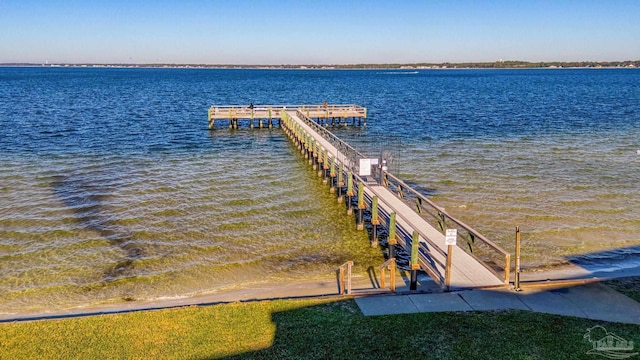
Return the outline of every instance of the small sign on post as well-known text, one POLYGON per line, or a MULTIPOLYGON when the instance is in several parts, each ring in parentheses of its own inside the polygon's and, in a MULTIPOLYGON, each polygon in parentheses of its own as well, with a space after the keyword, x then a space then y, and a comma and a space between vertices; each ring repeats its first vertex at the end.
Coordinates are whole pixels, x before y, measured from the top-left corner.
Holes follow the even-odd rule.
POLYGON ((359 176, 370 176, 371 174, 371 159, 360 159, 359 162, 359 176))
POLYGON ((457 229, 446 229, 445 245, 456 245, 457 235, 457 229))
POLYGON ((445 234, 445 243, 447 246, 447 252, 445 272, 445 286, 448 292, 450 289, 451 274, 452 264, 452 256, 453 248, 456 244, 457 234, 457 229, 446 229, 445 234))

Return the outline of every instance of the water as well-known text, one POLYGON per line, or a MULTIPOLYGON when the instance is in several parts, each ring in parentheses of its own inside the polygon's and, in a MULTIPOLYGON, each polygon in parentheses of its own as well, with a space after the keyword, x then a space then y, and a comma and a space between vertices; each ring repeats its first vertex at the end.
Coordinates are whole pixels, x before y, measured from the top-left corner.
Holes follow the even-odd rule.
POLYGON ((380 250, 369 249, 366 235, 359 231, 278 129, 207 131, 206 110, 211 104, 354 103, 368 107, 368 128, 336 129, 337 134, 373 156, 382 144, 399 154, 391 168, 453 214, 512 252, 515 225, 522 227, 524 267, 534 268, 572 261, 616 268, 638 264, 640 249, 640 202, 636 196, 640 175, 640 70, 630 69, 362 71, 269 70, 0 68, 0 267, 0 313, 47 310, 138 299, 165 298, 244 287, 263 281, 312 278, 326 275, 346 260, 354 260, 361 270, 384 261, 380 250))

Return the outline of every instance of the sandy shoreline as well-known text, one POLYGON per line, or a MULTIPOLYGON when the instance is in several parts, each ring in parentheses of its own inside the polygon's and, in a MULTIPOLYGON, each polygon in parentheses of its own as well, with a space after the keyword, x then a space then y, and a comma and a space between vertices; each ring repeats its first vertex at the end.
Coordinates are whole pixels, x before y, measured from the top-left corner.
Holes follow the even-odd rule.
MULTIPOLYGON (((144 300, 92 305, 84 307, 76 307, 48 312, 28 312, 0 314, 0 322, 20 321, 59 318, 163 309, 191 306, 204 306, 222 303, 276 299, 285 299, 311 297, 325 297, 338 296, 338 286, 335 275, 331 274, 323 278, 314 280, 295 282, 267 282, 254 285, 250 288, 237 289, 214 292, 181 297, 144 300)), ((520 279, 523 287, 563 281, 602 281, 614 278, 633 277, 640 277, 640 267, 629 268, 612 271, 591 270, 575 265, 569 264, 546 270, 522 271, 520 279)), ((353 289, 357 292, 375 291, 379 286, 376 281, 371 279, 366 273, 353 274, 353 289)), ((418 291, 439 291, 438 287, 425 273, 418 278, 420 283, 418 291)), ((397 278, 398 286, 397 292, 408 291, 407 274, 401 271, 397 278)))

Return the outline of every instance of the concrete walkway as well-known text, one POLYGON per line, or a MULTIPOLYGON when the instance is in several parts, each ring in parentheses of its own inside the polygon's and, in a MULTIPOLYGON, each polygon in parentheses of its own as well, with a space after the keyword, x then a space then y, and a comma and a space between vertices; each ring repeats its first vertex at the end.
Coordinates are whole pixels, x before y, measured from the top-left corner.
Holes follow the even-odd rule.
POLYGON ((549 290, 528 289, 518 292, 506 289, 492 290, 469 290, 440 293, 402 293, 363 297, 356 298, 356 302, 365 316, 427 312, 472 311, 480 311, 517 309, 558 315, 571 316, 603 321, 636 324, 640 324, 640 303, 600 283, 593 283, 588 285, 570 286, 549 290))
MULTIPOLYGON (((410 293, 408 283, 408 274, 401 271, 397 278, 398 289, 395 294, 379 288, 379 284, 373 284, 371 279, 361 274, 356 275, 353 280, 354 296, 356 302, 365 316, 426 312, 479 311, 518 309, 545 313, 579 317, 602 321, 640 324, 640 303, 600 283, 576 286, 560 285, 553 289, 528 286, 521 292, 505 289, 479 290, 468 290, 449 292, 439 292, 440 288, 426 274, 418 275, 419 285, 418 292, 410 293)), ((328 278, 304 282, 254 284, 251 288, 169 299, 142 300, 42 312, 26 313, 0 313, 0 323, 4 322, 85 316, 182 307, 198 305, 203 306, 230 302, 326 296, 341 298, 337 295, 336 280, 333 276, 328 278)), ((567 274, 554 272, 530 275, 527 280, 536 280, 568 278, 567 274)), ((623 275, 640 277, 640 268, 632 272, 627 271, 623 275)))

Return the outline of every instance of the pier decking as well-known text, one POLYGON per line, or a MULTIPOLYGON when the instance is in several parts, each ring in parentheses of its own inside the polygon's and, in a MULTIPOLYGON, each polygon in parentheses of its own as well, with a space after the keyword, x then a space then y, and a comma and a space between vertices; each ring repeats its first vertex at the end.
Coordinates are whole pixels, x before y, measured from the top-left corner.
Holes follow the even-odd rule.
POLYGON ((229 120, 229 128, 239 128, 239 120, 248 120, 250 127, 272 127, 274 124, 274 120, 281 121, 281 110, 299 110, 309 118, 314 119, 318 122, 325 125, 349 125, 349 118, 355 124, 366 126, 366 109, 361 106, 350 104, 343 104, 293 105, 233 105, 211 106, 208 111, 208 117, 209 129, 214 129, 216 119, 229 120))
MULTIPOLYGON (((398 244, 412 254, 411 269, 424 271, 445 290, 455 289, 503 286, 509 284, 510 254, 503 250, 467 225, 452 217, 428 199, 379 166, 372 166, 364 156, 326 129, 327 124, 310 117, 321 115, 322 109, 299 106, 270 107, 268 115, 281 120, 283 129, 318 172, 330 185, 332 192, 337 189, 339 200, 346 195, 349 214, 353 211, 352 199, 357 197, 358 219, 358 228, 362 230, 362 211, 371 210, 371 222, 374 229, 372 243, 377 243, 376 230, 378 225, 386 227, 389 231, 389 244, 398 244), (457 229, 457 245, 451 245, 446 242, 445 230, 450 228, 457 229), (361 170, 360 166, 370 166, 361 170), (274 110, 279 109, 278 115, 274 110)), ((366 109, 349 104, 350 115, 366 119, 366 109)), ((209 110, 209 117, 221 117, 224 110, 211 110, 231 108, 215 106, 209 110)), ((246 109, 227 116, 246 116, 246 109)))

